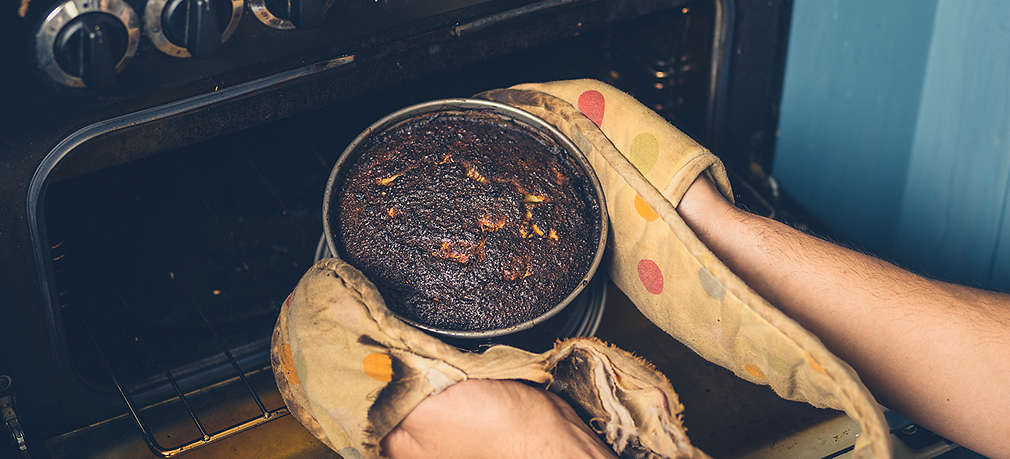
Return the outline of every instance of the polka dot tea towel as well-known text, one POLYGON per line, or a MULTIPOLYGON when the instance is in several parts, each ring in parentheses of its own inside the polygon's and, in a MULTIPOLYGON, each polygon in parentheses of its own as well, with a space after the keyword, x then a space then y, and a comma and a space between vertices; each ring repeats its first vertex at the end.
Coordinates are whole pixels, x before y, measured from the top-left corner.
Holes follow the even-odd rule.
POLYGON ((859 423, 862 431, 853 451, 854 457, 882 457, 891 455, 888 430, 880 407, 852 369, 827 350, 815 336, 781 313, 734 275, 696 236, 680 217, 675 208, 697 176, 705 173, 729 200, 733 196, 724 167, 718 158, 630 96, 603 83, 587 79, 538 84, 528 84, 482 93, 479 97, 506 103, 545 119, 574 141, 592 164, 604 188, 612 227, 610 276, 615 283, 652 322, 708 360, 726 368, 748 381, 767 385, 784 398, 842 410, 859 423))
POLYGON ((508 346, 494 346, 479 354, 461 351, 399 320, 388 310, 375 286, 357 269, 338 259, 324 259, 310 269, 283 304, 272 338, 271 358, 277 385, 289 410, 311 433, 346 459, 381 456, 381 440, 425 398, 465 379, 518 379, 547 387, 571 403, 619 455, 634 457, 708 458, 689 442, 681 417, 683 407, 667 379, 652 366, 619 349, 590 338, 577 338, 558 342, 553 349, 538 355, 508 346))

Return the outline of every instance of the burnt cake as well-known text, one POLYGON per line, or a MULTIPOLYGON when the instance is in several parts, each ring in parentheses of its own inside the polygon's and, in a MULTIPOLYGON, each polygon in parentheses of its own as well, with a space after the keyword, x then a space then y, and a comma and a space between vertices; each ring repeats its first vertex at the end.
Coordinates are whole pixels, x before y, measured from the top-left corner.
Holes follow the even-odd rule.
POLYGON ((370 137, 357 158, 347 159, 335 185, 331 225, 339 256, 360 269, 381 291, 388 306, 402 317, 437 328, 462 331, 499 329, 530 320, 553 308, 575 288, 589 270, 599 240, 600 208, 590 181, 560 145, 533 128, 488 111, 468 110, 438 112, 414 116, 370 137))

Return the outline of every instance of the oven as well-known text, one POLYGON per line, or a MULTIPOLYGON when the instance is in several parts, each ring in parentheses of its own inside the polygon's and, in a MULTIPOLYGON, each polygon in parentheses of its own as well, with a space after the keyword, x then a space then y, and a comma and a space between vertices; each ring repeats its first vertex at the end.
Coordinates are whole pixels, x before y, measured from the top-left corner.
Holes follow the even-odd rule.
MULTIPOLYGON (((0 233, 3 243, 0 374, 1 451, 43 457, 132 457, 188 455, 199 457, 317 457, 331 454, 288 415, 269 372, 269 337, 282 300, 313 260, 325 256, 320 212, 325 179, 340 152, 365 126, 400 107, 435 98, 460 97, 521 82, 594 77, 629 92, 719 154, 731 169, 740 202, 753 211, 803 225, 814 224, 779 194, 769 176, 791 1, 693 0, 412 1, 408 0, 21 0, 0 13, 1 36, 9 42, 0 129, 0 233)), ((606 279, 598 279, 574 314, 535 334, 511 337, 509 343, 538 351, 558 335, 596 335, 655 361, 682 395, 694 443, 715 456, 789 452, 823 456, 846 450, 858 432, 838 413, 780 400, 767 388, 751 385, 702 360, 649 324, 606 279)))

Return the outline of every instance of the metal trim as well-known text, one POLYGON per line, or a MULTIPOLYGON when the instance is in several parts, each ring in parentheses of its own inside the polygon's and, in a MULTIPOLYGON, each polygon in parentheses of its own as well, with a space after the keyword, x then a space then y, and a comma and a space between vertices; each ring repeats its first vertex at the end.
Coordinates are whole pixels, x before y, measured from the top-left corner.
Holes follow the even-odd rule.
POLYGON ((726 104, 732 53, 733 31, 735 24, 735 0, 717 0, 716 5, 714 35, 712 45, 710 79, 706 119, 705 133, 710 149, 718 153, 720 141, 717 129, 722 124, 726 104))
MULTIPOLYGON (((248 0, 247 4, 250 10, 259 21, 265 25, 274 29, 283 30, 294 30, 296 27, 291 20, 278 18, 266 7, 265 0, 248 0)), ((328 11, 332 6, 334 0, 327 0, 325 10, 328 11)))
POLYGON ((54 54, 55 41, 63 27, 75 18, 88 13, 102 13, 109 14, 117 18, 123 25, 127 32, 128 39, 126 51, 116 66, 116 73, 121 72, 136 52, 140 37, 139 22, 135 11, 122 0, 67 0, 52 10, 40 26, 36 34, 36 58, 39 65, 52 79, 61 84, 72 87, 83 88, 85 85, 81 78, 68 74, 59 66, 54 54))
POLYGON ((259 21, 270 28, 281 30, 292 30, 296 27, 290 20, 278 18, 271 12, 267 8, 264 0, 248 0, 247 4, 250 10, 259 21))
POLYGON ((583 0, 546 0, 543 1, 508 10, 453 27, 452 32, 453 35, 459 37, 466 33, 475 32, 499 23, 507 21, 518 17, 548 9, 568 4, 577 3, 583 0))
MULTIPOLYGON (((181 58, 188 58, 192 57, 189 50, 170 41, 165 34, 162 25, 162 16, 164 8, 169 0, 149 0, 145 7, 144 16, 144 31, 149 40, 162 52, 168 55, 181 58)), ((232 5, 232 15, 226 27, 221 36, 221 42, 225 43, 232 36, 236 29, 244 11, 244 0, 230 0, 232 5)))

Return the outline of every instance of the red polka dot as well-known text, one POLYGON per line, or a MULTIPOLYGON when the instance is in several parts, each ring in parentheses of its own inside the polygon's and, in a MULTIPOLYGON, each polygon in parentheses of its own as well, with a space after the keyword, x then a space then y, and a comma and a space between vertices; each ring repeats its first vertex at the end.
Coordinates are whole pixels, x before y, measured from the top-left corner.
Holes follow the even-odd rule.
POLYGON ((290 305, 294 297, 295 293, 293 290, 289 295, 284 302, 284 306, 286 307, 290 307, 290 305))
POLYGON ((603 95, 599 92, 595 90, 589 90, 584 92, 579 96, 578 103, 578 108, 598 126, 602 125, 605 107, 605 101, 603 95))
POLYGON ((638 262, 638 272, 640 280, 647 291, 654 294, 658 294, 662 293, 664 284, 663 279, 663 275, 660 269, 656 263, 649 259, 643 259, 638 262))

